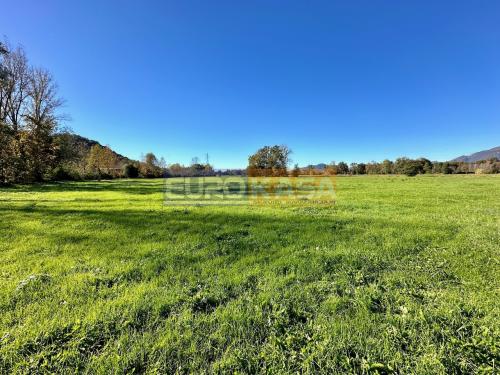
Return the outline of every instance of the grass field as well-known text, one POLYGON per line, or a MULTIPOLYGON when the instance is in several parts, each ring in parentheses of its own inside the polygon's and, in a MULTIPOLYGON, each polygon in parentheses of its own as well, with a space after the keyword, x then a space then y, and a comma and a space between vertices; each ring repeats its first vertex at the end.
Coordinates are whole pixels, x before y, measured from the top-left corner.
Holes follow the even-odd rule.
POLYGON ((408 373, 498 373, 500 328, 499 306, 500 176, 422 176, 411 178, 396 176, 338 177, 336 205, 307 203, 272 205, 177 207, 163 205, 163 180, 130 180, 64 183, 0 189, 0 373, 84 372, 93 373, 408 373))

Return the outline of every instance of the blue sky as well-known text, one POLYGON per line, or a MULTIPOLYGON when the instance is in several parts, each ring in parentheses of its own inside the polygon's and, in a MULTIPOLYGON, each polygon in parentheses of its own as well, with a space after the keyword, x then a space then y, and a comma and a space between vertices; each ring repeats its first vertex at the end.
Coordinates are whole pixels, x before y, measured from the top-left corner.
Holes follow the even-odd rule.
POLYGON ((271 0, 253 1, 38 1, 3 1, 0 16, 0 32, 13 44, 23 44, 33 65, 42 65, 52 71, 67 102, 64 111, 71 115, 70 127, 77 133, 97 140, 134 159, 150 150, 172 162, 189 163, 192 157, 208 153, 213 164, 218 168, 244 167, 249 154, 265 144, 287 144, 293 151, 292 160, 302 165, 319 162, 380 160, 404 155, 442 160, 500 145, 500 1, 275 1, 271 0))

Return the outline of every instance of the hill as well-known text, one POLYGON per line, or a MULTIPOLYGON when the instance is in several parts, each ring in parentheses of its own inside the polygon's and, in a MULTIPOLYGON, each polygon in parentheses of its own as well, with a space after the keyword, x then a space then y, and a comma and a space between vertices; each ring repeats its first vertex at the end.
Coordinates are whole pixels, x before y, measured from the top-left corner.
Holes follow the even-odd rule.
MULTIPOLYGON (((70 148, 71 152, 75 153, 80 156, 87 155, 91 148, 95 145, 103 146, 97 141, 86 138, 77 134, 65 132, 55 135, 56 140, 62 147, 66 147, 70 148)), ((130 159, 114 151, 111 147, 107 146, 121 163, 124 164, 132 161, 130 159)))
POLYGON ((480 151, 469 155, 463 155, 452 160, 452 161, 463 162, 476 162, 484 160, 488 160, 492 158, 496 158, 500 160, 500 145, 499 147, 495 147, 491 149, 487 150, 480 151))

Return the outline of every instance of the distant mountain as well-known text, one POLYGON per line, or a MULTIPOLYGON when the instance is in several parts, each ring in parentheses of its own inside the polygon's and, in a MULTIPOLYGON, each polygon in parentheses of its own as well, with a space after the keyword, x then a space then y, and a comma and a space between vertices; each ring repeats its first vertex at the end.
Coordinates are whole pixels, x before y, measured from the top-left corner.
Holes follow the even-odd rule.
POLYGON ((500 145, 499 147, 495 147, 491 149, 478 152, 474 153, 470 155, 464 155, 456 158, 451 161, 464 162, 476 162, 493 158, 496 158, 500 160, 500 145))
POLYGON ((321 163, 314 165, 309 165, 305 167, 308 168, 312 168, 318 170, 322 170, 326 169, 327 165, 328 164, 322 163, 321 163))

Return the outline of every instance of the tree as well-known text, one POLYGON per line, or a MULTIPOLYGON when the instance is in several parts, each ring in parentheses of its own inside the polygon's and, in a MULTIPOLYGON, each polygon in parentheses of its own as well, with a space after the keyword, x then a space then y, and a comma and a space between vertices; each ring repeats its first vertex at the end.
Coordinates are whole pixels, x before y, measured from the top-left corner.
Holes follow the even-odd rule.
POLYGON ((0 153, 0 183, 7 183, 18 182, 25 179, 26 175, 26 159, 23 150, 21 139, 22 135, 21 131, 23 110, 26 104, 27 96, 28 67, 26 57, 21 47, 13 51, 6 44, 2 44, 0 48, 0 73, 1 77, 0 84, 0 141, 2 146, 0 153))
POLYGON ((144 161, 146 164, 147 165, 152 168, 158 166, 158 160, 154 153, 150 152, 144 156, 144 161))
POLYGON ((446 174, 452 174, 454 171, 451 163, 447 162, 445 162, 442 164, 442 168, 441 173, 446 174))
POLYGON ((274 146, 266 146, 260 149, 254 154, 249 157, 248 174, 250 176, 287 176, 287 167, 290 162, 290 158, 291 150, 285 145, 280 146, 276 145, 274 146))
POLYGON ((397 158, 394 164, 394 168, 395 172, 400 174, 404 174, 408 176, 414 176, 420 173, 423 173, 423 164, 418 160, 413 160, 406 157, 397 158))
POLYGON ((337 168, 337 174, 347 174, 349 173, 349 169, 348 164, 342 161, 338 163, 337 168))
POLYGON ((300 173, 300 169, 298 165, 299 164, 295 164, 293 169, 291 173, 292 177, 299 177, 300 173))
POLYGON ((422 173, 432 173, 433 165, 431 161, 425 158, 419 158, 417 161, 419 162, 421 171, 419 172, 422 173))
POLYGON ((404 167, 403 173, 408 176, 414 176, 418 174, 422 173, 422 168, 419 162, 414 160, 410 160, 404 167))
POLYGON ((3 58, 7 55, 8 55, 8 50, 6 46, 1 42, 0 43, 0 83, 6 80, 8 76, 8 73, 5 67, 4 66, 3 58))
POLYGON ((362 163, 351 163, 351 165, 350 169, 352 174, 366 174, 366 164, 362 163))
POLYGON ((30 94, 30 90, 33 83, 33 72, 29 67, 27 58, 23 49, 19 47, 5 56, 3 69, 5 70, 6 78, 0 94, 0 101, 2 104, 0 111, 0 117, 3 118, 15 133, 22 130, 22 121, 26 111, 26 107, 28 104, 30 94))
POLYGON ((399 157, 401 158, 397 158, 394 164, 394 172, 400 174, 405 174, 406 166, 410 161, 411 160, 406 157, 399 157))
POLYGON ((32 178, 36 181, 42 180, 44 173, 52 167, 55 159, 55 148, 52 141, 53 135, 57 129, 59 117, 56 111, 62 106, 63 102, 57 95, 57 86, 54 81, 52 75, 47 71, 43 69, 32 69, 29 76, 28 95, 29 99, 23 116, 26 120, 26 127, 28 134, 27 150, 26 155, 28 163, 28 170, 32 178))
POLYGON ((366 166, 366 174, 380 174, 381 172, 381 164, 378 163, 374 161, 370 162, 372 163, 367 163, 366 166))
POLYGON ((190 169, 190 174, 194 176, 203 176, 204 174, 205 169, 205 165, 199 163, 195 163, 191 165, 189 169, 190 169))
POLYGON ((102 178, 103 174, 111 175, 112 171, 116 169, 118 164, 118 160, 115 154, 108 146, 104 147, 96 144, 91 147, 89 154, 87 158, 87 166, 90 171, 96 175, 99 180, 102 178))
POLYGON ((52 140, 59 123, 58 111, 63 101, 57 97, 57 87, 51 75, 46 70, 31 68, 24 52, 19 46, 15 51, 2 45, 0 49, 2 57, 1 63, 0 100, 0 139, 2 146, 0 168, 0 182, 29 182, 42 180, 45 174, 54 167, 55 155, 55 147, 52 140))
POLYGON ((123 175, 127 178, 137 178, 139 175, 139 168, 133 164, 129 163, 131 164, 126 164, 123 168, 123 175))
POLYGON ((143 161, 140 166, 140 171, 143 176, 148 178, 161 177, 164 172, 160 166, 160 162, 154 153, 150 152, 143 157, 143 161))
POLYGON ((70 131, 67 130, 60 132, 53 137, 53 142, 56 152, 54 164, 61 169, 65 171, 75 179, 81 179, 85 172, 87 155, 89 151, 85 144, 79 141, 79 137, 74 135, 70 131))
POLYGON ((381 173, 384 174, 391 174, 393 173, 394 163, 391 161, 387 159, 386 159, 382 162, 381 169, 381 173))
POLYGON ((4 88, 7 82, 8 73, 4 65, 4 59, 7 55, 8 51, 4 45, 0 41, 0 143, 3 147, 0 147, 0 185, 6 183, 9 178, 7 177, 9 172, 9 158, 11 154, 10 149, 9 150, 11 141, 7 126, 5 122, 4 105, 4 88))
POLYGON ((337 166, 335 162, 336 161, 332 161, 331 163, 325 166, 324 173, 326 175, 332 176, 337 174, 337 166))
POLYGON ((169 170, 171 175, 176 177, 180 177, 185 176, 185 170, 186 168, 182 165, 178 163, 173 163, 175 164, 170 165, 169 170))
POLYGON ((161 157, 158 163, 158 166, 163 169, 164 169, 168 166, 167 165, 166 161, 164 157, 161 157))

